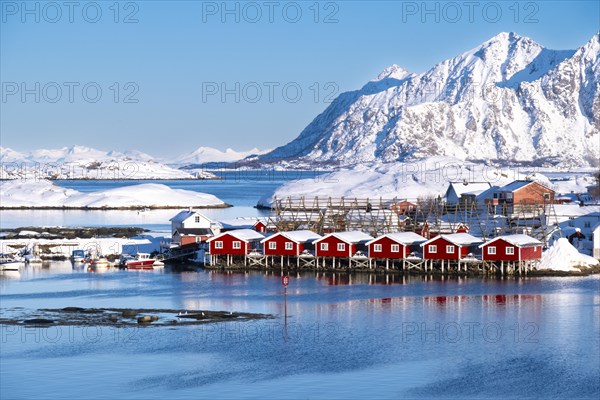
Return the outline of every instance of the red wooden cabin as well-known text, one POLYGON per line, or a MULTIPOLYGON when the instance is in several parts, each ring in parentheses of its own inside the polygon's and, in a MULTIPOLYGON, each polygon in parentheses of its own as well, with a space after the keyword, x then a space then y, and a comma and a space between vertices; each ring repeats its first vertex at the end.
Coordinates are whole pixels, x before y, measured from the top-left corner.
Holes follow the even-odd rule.
POLYGON ((384 235, 372 240, 367 243, 369 257, 373 258, 402 259, 407 257, 411 252, 421 250, 419 245, 427 240, 426 238, 413 232, 399 232, 384 235))
POLYGON ((473 253, 477 252, 478 248, 477 246, 482 243, 482 239, 478 238, 466 233, 455 233, 446 235, 444 234, 440 235, 428 240, 420 245, 423 249, 423 258, 426 260, 459 260, 466 257, 469 253, 473 253))
POLYGON ((251 229, 239 229, 230 231, 224 232, 207 240, 209 244, 209 253, 212 255, 245 255, 258 248, 260 248, 260 241, 265 238, 263 235, 251 229))
POLYGON ((542 253, 542 243, 538 240, 527 235, 520 234, 499 236, 479 246, 482 250, 482 260, 489 261, 516 261, 537 260, 541 259, 542 253))
POLYGON ((305 250, 312 250, 314 247, 313 242, 321 238, 321 236, 309 230, 300 230, 296 231, 280 232, 266 238, 261 241, 263 248, 263 254, 273 256, 298 256, 305 250))
POLYGON ((313 242, 315 245, 315 255, 318 257, 337 257, 348 258, 353 256, 358 251, 366 251, 366 243, 374 238, 369 235, 359 231, 349 231, 345 232, 337 232, 331 233, 313 242))

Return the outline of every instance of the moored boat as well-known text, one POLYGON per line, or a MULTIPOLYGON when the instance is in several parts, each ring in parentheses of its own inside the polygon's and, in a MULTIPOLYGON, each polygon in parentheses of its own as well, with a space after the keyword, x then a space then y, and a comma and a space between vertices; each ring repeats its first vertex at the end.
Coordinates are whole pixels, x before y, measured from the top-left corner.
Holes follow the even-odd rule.
POLYGON ((128 255, 123 255, 120 261, 120 265, 122 268, 133 269, 153 269, 155 265, 156 260, 147 253, 138 253, 134 256, 128 255))
POLYGON ((12 256, 8 254, 0 254, 0 271, 18 271, 22 265, 22 261, 18 260, 12 256))

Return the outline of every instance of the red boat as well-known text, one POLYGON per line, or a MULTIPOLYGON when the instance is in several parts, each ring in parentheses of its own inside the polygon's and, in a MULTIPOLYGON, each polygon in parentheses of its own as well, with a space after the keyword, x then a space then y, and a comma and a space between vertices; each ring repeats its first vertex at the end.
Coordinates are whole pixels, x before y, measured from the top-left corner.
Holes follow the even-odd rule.
POLYGON ((120 265, 122 268, 133 269, 154 269, 155 258, 151 258, 150 254, 146 253, 138 253, 134 256, 127 255, 123 256, 120 261, 120 265))

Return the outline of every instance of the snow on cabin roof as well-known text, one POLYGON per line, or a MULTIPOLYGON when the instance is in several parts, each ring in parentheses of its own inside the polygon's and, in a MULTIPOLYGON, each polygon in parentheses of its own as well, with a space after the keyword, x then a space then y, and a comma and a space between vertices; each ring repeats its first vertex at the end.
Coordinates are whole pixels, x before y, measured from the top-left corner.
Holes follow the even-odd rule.
POLYGON ((396 242, 406 245, 421 243, 427 241, 427 239, 420 235, 413 232, 398 232, 394 233, 390 233, 379 237, 367 242, 367 246, 385 237, 390 239, 396 242))
POLYGON ((514 234, 508 235, 499 236, 479 246, 480 248, 484 246, 488 245, 498 240, 503 240, 515 246, 519 247, 538 246, 543 245, 540 241, 530 236, 523 234, 514 234))
POLYGON ((535 181, 517 180, 498 189, 499 192, 513 192, 518 190, 530 184, 535 183, 536 183, 548 189, 548 190, 552 190, 539 182, 535 181))
POLYGON ((554 207, 554 211, 557 216, 571 216, 575 217, 582 216, 596 216, 600 215, 600 206, 591 205, 589 206, 581 206, 578 204, 557 204, 552 207, 554 207))
POLYGON ((195 214, 197 213, 189 210, 185 210, 180 212, 169 220, 173 222, 179 223, 184 221, 195 214))
POLYGON ((292 241, 298 243, 302 243, 311 242, 321 238, 322 236, 316 233, 309 230, 298 230, 296 231, 280 232, 266 238, 261 241, 261 244, 272 238, 278 235, 283 236, 292 241))
POLYGON ((325 236, 314 241, 314 243, 318 242, 326 238, 333 236, 345 242, 354 244, 362 242, 372 241, 373 237, 363 232, 359 231, 345 231, 343 232, 337 232, 331 233, 325 236))
POLYGON ((448 191, 451 187, 459 198, 463 194, 470 192, 477 191, 484 191, 490 188, 491 184, 488 182, 451 182, 450 181, 448 191))
POLYGON ((445 234, 434 237, 421 244, 422 247, 427 244, 440 238, 442 238, 449 242, 460 246, 478 244, 482 242, 483 240, 466 233, 456 233, 452 234, 445 234))
POLYGON ((222 233, 218 235, 207 240, 207 242, 211 242, 226 235, 232 236, 242 241, 247 242, 254 240, 262 240, 265 236, 251 229, 236 229, 238 230, 233 230, 222 233))

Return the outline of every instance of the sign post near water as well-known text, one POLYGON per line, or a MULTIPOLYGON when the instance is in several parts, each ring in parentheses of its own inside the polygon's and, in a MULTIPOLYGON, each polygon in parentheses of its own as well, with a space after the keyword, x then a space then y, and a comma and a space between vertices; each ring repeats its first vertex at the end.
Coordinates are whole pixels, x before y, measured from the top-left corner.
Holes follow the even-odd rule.
POLYGON ((284 324, 287 325, 287 287, 289 283, 289 275, 283 275, 282 278, 282 284, 284 287, 284 324))

